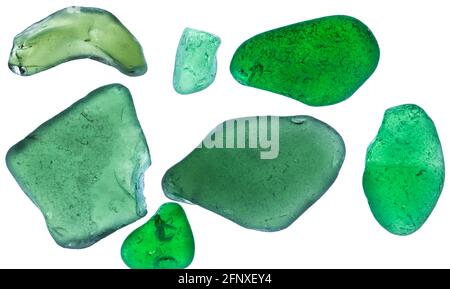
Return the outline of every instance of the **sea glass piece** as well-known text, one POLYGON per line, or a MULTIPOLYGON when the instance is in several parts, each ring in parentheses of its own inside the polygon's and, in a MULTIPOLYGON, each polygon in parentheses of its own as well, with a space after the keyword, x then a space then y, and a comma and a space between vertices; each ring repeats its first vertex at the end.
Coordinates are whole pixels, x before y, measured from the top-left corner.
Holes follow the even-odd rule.
POLYGON ((183 269, 189 266, 193 260, 195 249, 194 238, 188 220, 182 207, 175 203, 166 203, 161 206, 153 217, 148 222, 131 233, 124 242, 121 249, 121 255, 123 260, 127 266, 133 269, 183 269))
POLYGON ((123 73, 130 76, 139 76, 145 74, 147 67, 146 61, 141 46, 137 40, 119 20, 109 12, 98 8, 70 7, 61 10, 34 24, 15 37, 9 61, 9 68, 16 74, 27 76, 35 74, 71 60, 87 58, 99 61, 105 64, 115 67, 123 73))
POLYGON ((423 225, 433 210, 443 189, 445 170, 443 153, 437 131, 432 120, 423 109, 416 105, 408 104, 388 109, 385 113, 383 121, 375 140, 371 143, 367 151, 366 164, 363 180, 363 185, 372 213, 381 226, 393 234, 402 235, 407 235, 415 232, 423 225))
POLYGON ((205 89, 212 84, 215 79, 217 68, 216 54, 221 42, 220 38, 217 36, 206 32, 195 30, 190 28, 186 28, 183 33, 178 46, 176 57, 173 81, 174 89, 181 94, 191 94, 205 89))
POLYGON ((371 75, 376 69, 380 54, 378 45, 374 36, 367 26, 353 17, 339 15, 320 18, 294 24, 262 33, 253 37, 246 41, 238 48, 233 57, 230 68, 233 77, 241 84, 265 90, 283 95, 313 106, 324 106, 338 103, 350 97, 371 75))
POLYGON ((270 117, 261 116, 229 120, 216 127, 203 141, 201 145, 192 152, 183 160, 168 170, 163 178, 162 185, 165 195, 174 200, 193 203, 212 211, 246 228, 264 231, 277 231, 289 226, 327 191, 336 179, 345 157, 345 145, 339 134, 327 124, 308 116, 270 117))
POLYGON ((127 88, 117 83, 97 89, 58 115, 43 124, 24 139, 10 149, 6 158, 8 168, 22 189, 41 211, 44 217, 51 235, 60 246, 68 248, 83 248, 89 246, 118 229, 143 217, 146 213, 146 206, 143 194, 144 174, 151 162, 146 140, 137 118, 131 95, 127 88))

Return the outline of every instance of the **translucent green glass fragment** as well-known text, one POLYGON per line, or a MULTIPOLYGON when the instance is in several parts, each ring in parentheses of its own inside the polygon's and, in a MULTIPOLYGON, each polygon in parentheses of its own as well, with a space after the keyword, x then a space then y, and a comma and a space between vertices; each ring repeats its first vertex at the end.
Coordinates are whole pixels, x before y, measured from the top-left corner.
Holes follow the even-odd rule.
POLYGON ((363 180, 363 186, 372 212, 376 219, 385 229, 394 234, 401 235, 407 235, 415 232, 423 225, 433 210, 440 196, 444 183, 445 171, 444 158, 438 134, 432 119, 428 116, 424 110, 416 105, 408 104, 391 108, 386 111, 383 122, 375 139, 370 145, 367 151, 365 170, 363 180))
POLYGON ((194 257, 195 247, 193 235, 188 220, 182 207, 175 203, 167 203, 162 205, 153 217, 145 224, 137 229, 128 236, 122 245, 121 254, 123 260, 130 268, 137 269, 183 269, 190 265, 194 257))
POLYGON ((379 60, 380 52, 376 39, 367 26, 357 19, 347 16, 338 15, 320 18, 298 23, 268 31, 255 36, 246 41, 238 48, 233 57, 230 68, 233 77, 241 84, 281 94, 312 106, 324 106, 338 103, 350 97, 371 75, 375 70, 379 60))

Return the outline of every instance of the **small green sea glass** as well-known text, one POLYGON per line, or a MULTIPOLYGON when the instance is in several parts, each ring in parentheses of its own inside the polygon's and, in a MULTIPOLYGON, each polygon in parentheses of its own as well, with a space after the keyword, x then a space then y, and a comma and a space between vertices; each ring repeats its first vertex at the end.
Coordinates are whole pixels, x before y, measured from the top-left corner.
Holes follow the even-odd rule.
POLYGON ((195 249, 194 238, 188 220, 182 207, 175 203, 167 203, 162 205, 153 217, 145 224, 137 229, 128 236, 124 242, 121 249, 121 255, 123 260, 127 266, 133 269, 182 269, 188 267, 193 260, 195 249))
POLYGON ((172 199, 196 204, 214 212, 246 228, 264 231, 277 231, 289 226, 327 191, 336 179, 345 157, 345 145, 339 134, 327 124, 308 116, 269 117, 262 116, 229 120, 221 124, 204 139, 201 145, 179 163, 168 170, 163 178, 162 185, 165 195, 172 199))
POLYGON ((233 57, 230 68, 233 77, 240 83, 244 85, 261 89, 284 95, 312 106, 324 106, 338 103, 350 97, 370 76, 376 69, 380 54, 378 45, 374 36, 367 26, 357 19, 347 16, 338 15, 320 18, 294 24, 259 34, 246 41, 238 48, 233 57))
POLYGON ((415 105, 409 104, 392 108, 386 111, 383 122, 375 139, 370 145, 367 151, 366 164, 363 180, 363 186, 372 212, 376 219, 385 229, 394 234, 401 235, 408 235, 418 230, 425 222, 435 207, 443 188, 445 172, 444 158, 439 138, 433 122, 423 109, 415 105))
POLYGON ((9 61, 9 67, 14 73, 25 76, 32 75, 69 61, 77 59, 88 58, 99 61, 116 68, 126 75, 133 76, 143 75, 147 70, 147 66, 141 45, 120 21, 109 12, 98 8, 74 7, 69 7, 56 12, 43 20, 31 26, 15 37, 9 61))
POLYGON ((181 94, 191 94, 205 89, 212 84, 215 79, 217 68, 216 54, 221 42, 219 37, 209 33, 188 28, 186 28, 183 33, 178 46, 176 57, 173 81, 173 86, 176 91, 181 94))
POLYGON ((146 140, 137 118, 131 95, 127 88, 117 83, 99 88, 38 128, 28 136, 10 149, 6 158, 8 168, 22 189, 41 211, 44 217, 51 235, 60 246, 68 248, 83 248, 89 246, 118 229, 143 217, 146 213, 146 206, 143 194, 144 173, 151 163, 146 140))

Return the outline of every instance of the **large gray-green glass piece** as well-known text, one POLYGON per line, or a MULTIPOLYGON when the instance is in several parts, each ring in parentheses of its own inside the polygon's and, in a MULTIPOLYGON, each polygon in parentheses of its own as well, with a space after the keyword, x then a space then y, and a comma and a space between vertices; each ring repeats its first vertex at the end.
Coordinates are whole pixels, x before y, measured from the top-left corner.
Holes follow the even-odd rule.
POLYGON ((212 84, 215 79, 217 68, 216 54, 221 42, 220 38, 217 36, 209 33, 188 28, 186 28, 183 33, 178 46, 176 57, 173 81, 174 89, 181 94, 191 94, 205 89, 212 84))
POLYGON ((9 67, 14 73, 25 76, 32 75, 48 69, 68 61, 85 58, 89 58, 117 68, 121 72, 130 76, 136 76, 143 75, 147 70, 147 64, 140 44, 125 26, 113 15, 109 12, 98 8, 70 7, 61 10, 34 24, 15 37, 9 61, 9 67))
POLYGON ((137 118, 131 95, 127 88, 117 83, 97 89, 55 117, 46 122, 25 138, 10 149, 6 158, 8 168, 22 189, 41 211, 44 217, 51 235, 59 245, 68 248, 83 248, 89 246, 118 229, 139 219, 146 214, 146 204, 143 196, 144 174, 151 162, 146 140, 137 118))
POLYGON ((224 122, 211 132, 200 146, 179 163, 167 171, 163 179, 162 186, 165 193, 171 199, 193 203, 219 214, 244 227, 264 231, 277 231, 289 226, 327 191, 336 179, 345 157, 345 145, 339 134, 327 124, 308 116, 293 116, 291 117, 255 117, 236 119, 224 122))

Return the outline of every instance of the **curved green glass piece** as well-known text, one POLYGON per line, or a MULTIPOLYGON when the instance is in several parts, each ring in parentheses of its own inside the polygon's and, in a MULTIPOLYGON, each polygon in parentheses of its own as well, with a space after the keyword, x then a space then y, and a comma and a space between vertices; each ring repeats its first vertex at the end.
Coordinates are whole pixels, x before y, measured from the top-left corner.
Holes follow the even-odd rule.
POLYGON ((9 61, 9 67, 14 73, 25 76, 32 75, 69 61, 77 59, 89 58, 114 67, 129 76, 139 76, 145 74, 147 67, 146 61, 141 46, 137 40, 117 18, 109 12, 98 8, 70 7, 61 10, 34 24, 15 37, 9 61))

